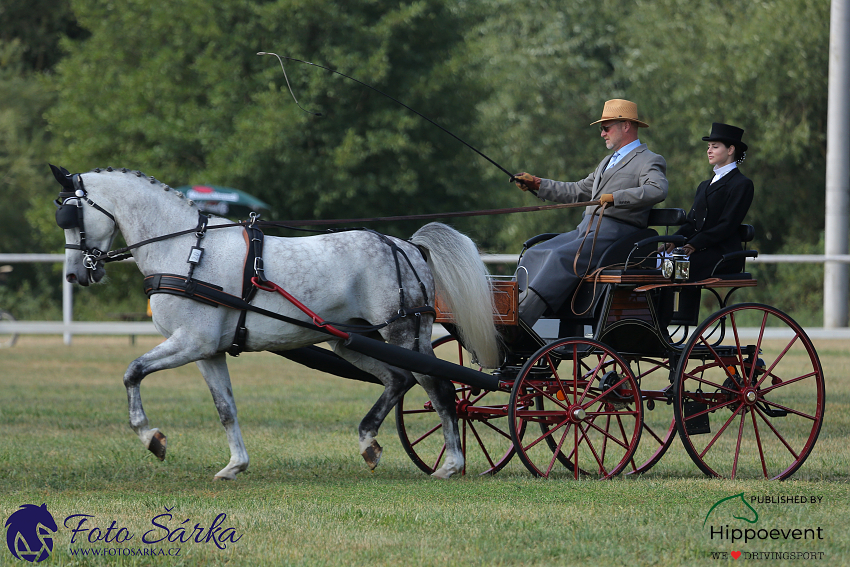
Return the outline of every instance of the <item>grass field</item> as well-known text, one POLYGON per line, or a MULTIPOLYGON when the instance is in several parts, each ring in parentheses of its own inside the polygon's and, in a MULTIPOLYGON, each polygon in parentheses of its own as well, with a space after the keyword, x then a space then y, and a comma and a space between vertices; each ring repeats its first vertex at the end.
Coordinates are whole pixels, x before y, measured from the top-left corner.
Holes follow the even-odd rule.
MULTIPOLYGON (((208 390, 194 365, 148 376, 141 388, 150 423, 168 435, 168 457, 162 463, 145 450, 128 426, 126 397, 121 378, 130 361, 156 344, 156 339, 98 338, 75 337, 73 347, 65 347, 59 337, 22 337, 16 347, 0 351, 0 515, 2 523, 23 504, 46 505, 58 525, 52 555, 41 565, 548 565, 710 565, 760 561, 771 566, 813 562, 794 553, 822 552, 815 564, 850 565, 850 484, 850 342, 816 341, 827 383, 825 421, 817 446, 801 470, 786 482, 712 480, 702 476, 677 439, 660 464, 641 477, 619 477, 611 481, 535 480, 516 458, 496 476, 433 480, 409 460, 397 437, 392 414, 380 432, 384 459, 373 474, 365 466, 357 448, 356 425, 380 393, 378 387, 314 372, 270 354, 249 354, 229 361, 242 431, 251 457, 251 467, 234 482, 212 482, 212 477, 229 459, 227 443, 208 390), (713 525, 761 531, 766 538, 745 542, 710 537, 713 525), (752 515, 743 504, 712 508, 715 503, 742 493, 759 518, 753 525, 734 517, 752 515), (797 528, 801 539, 771 539, 770 533, 789 534, 797 528), (207 537, 211 524, 218 526, 217 537, 226 550, 207 537), (753 552, 779 552, 778 560, 752 556, 753 552), (746 553, 739 559, 715 554, 734 552, 746 553), (83 550, 113 555, 82 557, 83 550), (89 514, 76 536, 72 531, 83 517, 89 514)), ((0 565, 27 565, 16 558, 0 542, 0 565)))

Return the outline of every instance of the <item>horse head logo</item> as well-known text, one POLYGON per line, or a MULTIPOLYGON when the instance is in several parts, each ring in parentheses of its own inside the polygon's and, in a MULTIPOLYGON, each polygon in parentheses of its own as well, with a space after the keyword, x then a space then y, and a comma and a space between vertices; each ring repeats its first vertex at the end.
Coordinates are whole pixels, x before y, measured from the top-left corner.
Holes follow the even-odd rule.
POLYGON ((712 506, 705 518, 703 525, 704 527, 713 512, 720 507, 722 507, 722 512, 730 514, 733 518, 753 524, 757 522, 759 517, 758 513, 746 500, 743 492, 736 495, 721 499, 712 506))
POLYGON ((16 558, 32 562, 41 562, 49 557, 53 548, 53 541, 52 534, 59 530, 53 517, 47 509, 45 503, 40 506, 29 504, 24 504, 8 518, 5 524, 7 531, 6 539, 9 550, 16 558))

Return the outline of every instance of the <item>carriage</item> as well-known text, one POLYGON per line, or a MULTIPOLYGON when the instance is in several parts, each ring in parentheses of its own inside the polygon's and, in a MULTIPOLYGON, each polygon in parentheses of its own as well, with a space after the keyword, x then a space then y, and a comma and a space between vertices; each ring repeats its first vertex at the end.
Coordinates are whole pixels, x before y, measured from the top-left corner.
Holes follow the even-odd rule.
MULTIPOLYGON (((734 291, 758 284, 748 272, 714 274, 703 281, 688 281, 687 263, 675 258, 656 263, 654 251, 660 242, 680 242, 681 238, 647 229, 610 247, 598 261, 600 268, 579 287, 575 303, 547 316, 530 330, 521 325, 517 316, 517 277, 493 281, 497 321, 511 339, 503 366, 489 373, 494 382, 490 390, 456 382, 456 411, 461 425, 467 473, 496 473, 516 455, 533 475, 604 479, 619 474, 642 474, 657 464, 678 435, 692 460, 703 473, 713 477, 787 479, 810 455, 822 425, 824 408, 824 377, 817 353, 805 331, 785 313, 773 307, 752 303, 729 304, 734 291), (703 295, 718 305, 714 312, 700 318, 703 295)), ((400 441, 415 464, 426 473, 435 471, 444 449, 430 403, 412 390, 396 407, 396 422, 400 441)), ((454 331, 451 313, 440 312, 437 319, 450 333, 434 341, 436 354, 462 364, 475 366, 454 331)), ((669 229, 685 222, 682 209, 652 209, 649 224, 669 229)), ((753 240, 754 227, 743 224, 738 231, 743 245, 753 240)), ((753 249, 725 255, 724 260, 758 256, 753 249)), ((546 233, 526 241, 523 250, 554 236, 546 233)))
MULTIPOLYGON (((141 171, 108 168, 77 175, 51 165, 61 187, 55 220, 65 233, 67 281, 89 286, 105 274, 104 263, 132 255, 143 274, 156 328, 168 339, 130 364, 124 376, 131 426, 147 449, 164 460, 167 437, 150 425, 141 401, 140 382, 152 372, 196 361, 209 387, 230 446, 231 459, 215 478, 233 479, 249 465, 224 354, 265 350, 340 376, 382 384, 385 390, 359 426, 361 456, 374 469, 382 453, 375 437, 383 420, 395 407, 399 437, 410 458, 422 470, 444 479, 458 472, 497 473, 516 455, 534 476, 608 479, 620 473, 639 474, 656 465, 678 435, 695 464, 708 476, 783 479, 793 474, 812 452, 824 418, 824 376, 813 344, 802 328, 779 309, 754 303, 729 304, 734 291, 757 284, 749 273, 715 274, 702 281, 688 281, 687 260, 673 256, 657 269, 654 251, 660 242, 676 242, 680 237, 646 229, 607 248, 567 312, 550 314, 531 330, 517 323, 517 294, 524 282, 511 278, 489 282, 476 247, 467 237, 440 223, 429 223, 406 241, 363 230, 299 238, 263 237, 257 218, 239 224, 204 216, 192 202, 141 171), (449 334, 429 345, 434 311, 449 334), (704 318, 700 316, 703 293, 715 297, 720 308, 704 318), (505 356, 499 361, 495 327, 506 337, 505 356), (128 245, 121 250, 108 250, 119 229, 128 245), (488 370, 480 368, 467 351, 476 353, 488 370), (333 351, 314 346, 328 341, 333 351), (417 382, 429 396, 422 400, 417 382)), ((653 209, 649 226, 671 227, 685 222, 681 209, 653 209)), ((753 240, 753 227, 740 227, 743 243, 753 240)), ((526 248, 555 235, 542 235, 527 242, 526 248)), ((741 251, 732 255, 755 257, 755 251, 741 251)))

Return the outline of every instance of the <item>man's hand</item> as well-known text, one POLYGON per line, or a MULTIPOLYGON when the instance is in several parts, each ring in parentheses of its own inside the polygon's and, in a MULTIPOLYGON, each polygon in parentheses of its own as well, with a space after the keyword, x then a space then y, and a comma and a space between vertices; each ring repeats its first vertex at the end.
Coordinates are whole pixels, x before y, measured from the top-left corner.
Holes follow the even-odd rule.
POLYGON ((536 191, 540 189, 541 179, 530 174, 525 172, 514 175, 511 180, 516 184, 517 187, 523 191, 533 190, 536 191))
POLYGON ((600 204, 601 203, 612 203, 614 202, 614 198, 613 194, 602 194, 599 199, 600 204))
POLYGON ((690 244, 685 244, 682 248, 688 256, 692 255, 695 251, 695 247, 690 244))

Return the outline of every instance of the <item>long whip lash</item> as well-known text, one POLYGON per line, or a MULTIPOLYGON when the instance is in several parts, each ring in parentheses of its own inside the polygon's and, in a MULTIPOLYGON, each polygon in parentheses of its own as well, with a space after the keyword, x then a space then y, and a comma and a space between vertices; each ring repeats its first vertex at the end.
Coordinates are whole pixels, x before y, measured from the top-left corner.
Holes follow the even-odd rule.
MULTIPOLYGON (((321 116, 321 114, 307 111, 299 104, 293 93, 286 74, 283 63, 283 59, 306 64, 326 70, 351 80, 376 92, 386 97, 419 116, 451 136, 475 152, 509 176, 511 181, 514 181, 514 176, 506 169, 477 149, 445 128, 419 112, 391 96, 357 79, 340 72, 318 64, 286 56, 279 56, 278 54, 269 52, 258 52, 257 55, 273 55, 279 60, 288 87, 297 105, 306 112, 315 116, 321 116)), ((536 195, 537 192, 530 191, 536 195)))

